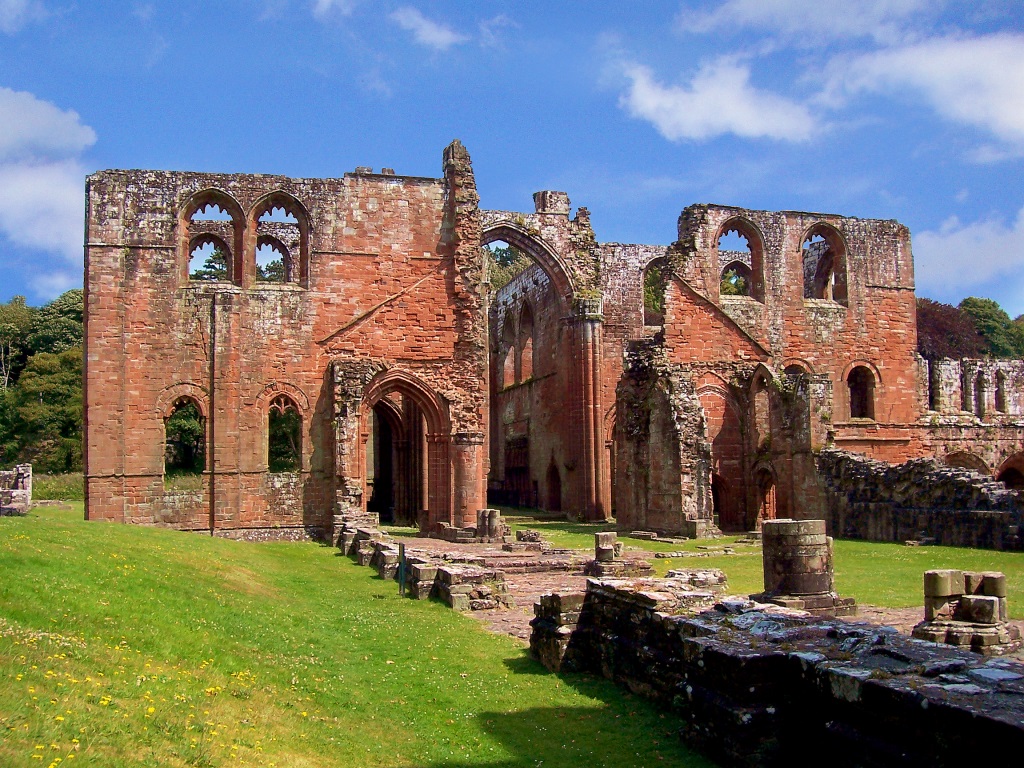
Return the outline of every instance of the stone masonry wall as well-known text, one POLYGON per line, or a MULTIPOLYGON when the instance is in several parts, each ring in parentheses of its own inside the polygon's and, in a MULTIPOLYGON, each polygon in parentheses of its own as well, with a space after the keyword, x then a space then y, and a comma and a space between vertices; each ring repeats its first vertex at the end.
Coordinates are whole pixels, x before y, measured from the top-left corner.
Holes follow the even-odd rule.
POLYGON ((942 545, 1014 550, 1024 549, 1024 504, 1019 493, 990 478, 967 469, 943 466, 933 459, 917 459, 895 466, 844 451, 823 450, 818 457, 817 466, 824 493, 824 511, 830 534, 837 537, 896 542, 926 538, 942 545))
POLYGON ((907 639, 888 628, 806 618, 794 612, 735 600, 719 604, 719 610, 704 610, 716 597, 673 579, 589 580, 586 595, 548 595, 536 606, 530 647, 550 668, 603 675, 636 694, 652 700, 679 716, 681 738, 725 766, 803 765, 823 760, 839 768, 858 766, 963 766, 991 754, 1015 754, 1024 747, 1023 666, 1009 662, 995 661, 944 646, 907 639))
MULTIPOLYGON (((440 393, 450 433, 444 439, 482 447, 486 430, 486 348, 478 295, 481 265, 475 191, 468 156, 460 146, 446 153, 445 180, 358 172, 339 179, 295 179, 268 175, 183 173, 151 171, 104 171, 88 177, 88 222, 86 256, 86 453, 87 517, 194 529, 331 528, 338 475, 330 362, 339 359, 380 361, 402 385, 440 393), (308 220, 308 258, 299 283, 255 283, 255 221, 250 221, 262 200, 284 198, 308 220), (190 203, 212 196, 235 214, 239 235, 231 245, 237 269, 233 282, 189 282, 187 220, 190 203), (194 400, 207 422, 206 468, 199 491, 173 494, 164 488, 164 420, 181 396, 194 400), (294 478, 270 477, 267 468, 267 409, 270 398, 284 393, 296 404, 302 419, 301 468, 294 478)), ((481 508, 486 459, 463 461, 464 489, 481 508)), ((348 484, 362 482, 359 462, 343 471, 348 484)))

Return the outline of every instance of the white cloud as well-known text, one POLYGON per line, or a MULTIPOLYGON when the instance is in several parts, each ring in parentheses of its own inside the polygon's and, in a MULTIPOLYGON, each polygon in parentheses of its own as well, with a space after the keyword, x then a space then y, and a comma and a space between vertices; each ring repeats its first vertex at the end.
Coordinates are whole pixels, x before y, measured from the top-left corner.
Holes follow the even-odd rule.
POLYGON ((80 152, 95 142, 97 136, 91 128, 82 124, 76 111, 63 111, 51 103, 39 99, 32 94, 0 87, 0 162, 21 157, 58 154, 62 156, 80 152))
POLYGON ((1018 307, 1017 311, 1024 311, 1020 295, 1021 280, 1014 276, 1024 275, 1024 207, 1010 225, 998 217, 963 225, 956 216, 949 218, 935 231, 927 231, 916 234, 913 239, 916 280, 919 295, 955 300, 969 295, 978 288, 985 288, 980 292, 1004 304, 1018 307))
POLYGON ((0 31, 10 35, 16 33, 28 23, 45 17, 46 11, 41 2, 34 0, 0 0, 0 31))
POLYGON ((404 6, 393 12, 389 17, 405 30, 412 32, 416 42, 439 51, 444 51, 454 45, 468 41, 468 37, 456 32, 450 28, 426 18, 418 9, 408 6, 404 6))
POLYGON ((753 28, 761 32, 774 32, 808 45, 838 38, 872 37, 876 40, 892 42, 902 36, 906 21, 927 11, 937 10, 943 3, 936 0, 849 0, 727 0, 721 6, 709 12, 694 12, 682 11, 677 19, 678 28, 687 32, 702 33, 746 27, 753 28))
MULTIPOLYGON (((849 58, 838 58, 830 64, 828 93, 832 98, 844 94, 915 92, 924 98, 938 114, 951 121, 981 128, 1020 151, 1024 151, 1024 48, 1024 35, 1001 33, 971 38, 935 38, 909 45, 889 48, 849 58)), ((981 152, 980 161, 997 159, 999 152, 991 148, 981 152)))
POLYGON ((479 22, 480 40, 481 47, 499 47, 502 43, 502 38, 499 33, 504 29, 515 28, 519 26, 517 23, 505 14, 500 14, 490 19, 479 22))
POLYGON ((334 15, 349 16, 357 4, 357 0, 314 0, 312 10, 314 17, 322 21, 334 15))
POLYGON ((45 295, 55 295, 69 285, 81 284, 85 167, 78 156, 96 141, 96 133, 82 122, 76 112, 63 110, 28 93, 0 88, 0 234, 14 245, 58 257, 60 266, 39 271, 32 284, 45 295))
POLYGON ((767 138, 790 141, 805 141, 817 131, 816 121, 806 107, 776 94, 760 90, 751 85, 749 68, 723 57, 712 63, 703 65, 688 86, 666 86, 656 81, 650 69, 641 65, 625 64, 622 70, 631 83, 620 97, 619 105, 627 110, 631 116, 648 121, 666 138, 673 141, 688 139, 699 140, 730 133, 745 138, 767 138))

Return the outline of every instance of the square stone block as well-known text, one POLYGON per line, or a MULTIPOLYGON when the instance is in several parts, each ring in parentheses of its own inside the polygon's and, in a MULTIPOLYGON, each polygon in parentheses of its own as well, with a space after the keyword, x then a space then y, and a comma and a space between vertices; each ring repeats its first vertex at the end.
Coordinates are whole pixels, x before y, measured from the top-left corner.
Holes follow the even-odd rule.
POLYGON ((999 598, 979 595, 963 595, 960 600, 954 615, 955 620, 985 624, 994 624, 999 622, 999 598))
POLYGON ((926 597, 944 597, 962 595, 965 591, 965 583, 963 571, 955 570, 929 570, 924 573, 924 593, 926 597))

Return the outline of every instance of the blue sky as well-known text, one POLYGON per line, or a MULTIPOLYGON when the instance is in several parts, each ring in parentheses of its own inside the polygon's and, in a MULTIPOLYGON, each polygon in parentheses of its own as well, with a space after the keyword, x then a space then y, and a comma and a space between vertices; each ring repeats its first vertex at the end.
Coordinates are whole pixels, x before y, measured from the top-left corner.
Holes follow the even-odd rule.
POLYGON ((81 282, 84 176, 101 168, 145 168, 331 177, 361 166, 392 167, 400 174, 438 176, 443 146, 460 137, 472 155, 484 207, 531 211, 533 191, 558 188, 589 210, 601 241, 669 243, 681 208, 696 201, 898 219, 913 231, 919 295, 955 303, 968 294, 996 298, 1014 317, 1024 311, 1024 9, 1021 0, 717 0, 685 2, 262 0, 119 2, 96 0, 0 0, 0 302, 22 293, 36 305, 81 282))

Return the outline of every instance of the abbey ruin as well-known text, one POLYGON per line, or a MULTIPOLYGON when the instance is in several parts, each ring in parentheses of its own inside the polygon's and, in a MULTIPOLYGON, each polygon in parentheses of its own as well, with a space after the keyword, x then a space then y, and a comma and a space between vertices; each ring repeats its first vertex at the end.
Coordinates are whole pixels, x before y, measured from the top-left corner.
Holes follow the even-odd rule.
POLYGON ((103 171, 88 178, 86 252, 86 465, 88 518, 169 526, 243 538, 316 536, 335 541, 345 525, 382 518, 433 529, 473 527, 488 502, 537 506, 588 521, 616 517, 620 527, 691 536, 752 529, 767 518, 826 519, 832 534, 895 540, 925 535, 946 542, 1019 549, 1017 488, 1024 487, 1024 364, 1016 361, 950 360, 929 364, 916 354, 914 270, 909 231, 897 222, 792 211, 769 212, 702 204, 685 207, 663 246, 598 242, 586 207, 574 211, 565 192, 537 192, 532 212, 481 209, 469 155, 456 141, 445 150, 441 178, 408 177, 362 167, 338 180, 152 171, 103 171), (181 486, 169 474, 168 423, 186 407, 197 436, 195 482, 181 486), (532 260, 499 289, 492 286, 493 260, 482 246, 505 242, 532 260), (218 254, 223 271, 194 280, 190 266, 197 253, 218 254), (278 258, 273 276, 259 261, 266 252, 278 258), (274 446, 283 433, 294 445, 274 446))

